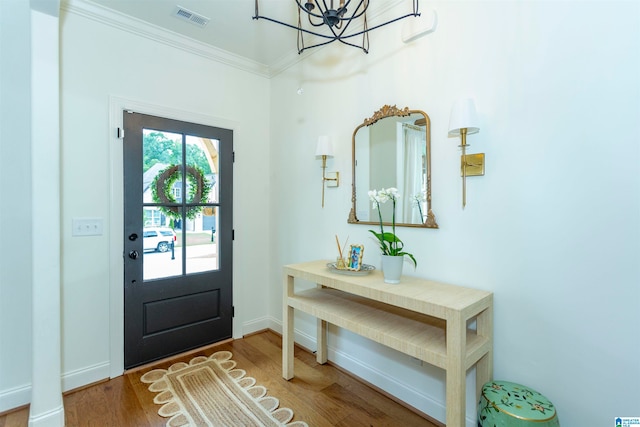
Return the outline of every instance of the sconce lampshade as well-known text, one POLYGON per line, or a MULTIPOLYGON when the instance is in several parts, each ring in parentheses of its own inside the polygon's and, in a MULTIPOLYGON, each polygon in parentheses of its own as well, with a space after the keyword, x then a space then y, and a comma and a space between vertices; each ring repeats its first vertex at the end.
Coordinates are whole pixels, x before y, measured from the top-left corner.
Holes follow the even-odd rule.
POLYGON ((330 136, 324 135, 320 136, 319 135, 315 156, 322 156, 333 157, 333 149, 332 142, 330 136))
POLYGON ((470 134, 479 132, 478 120, 475 105, 472 99, 467 98, 456 101, 452 108, 450 117, 449 128, 449 136, 460 136, 460 130, 466 128, 467 130, 467 134, 470 134))

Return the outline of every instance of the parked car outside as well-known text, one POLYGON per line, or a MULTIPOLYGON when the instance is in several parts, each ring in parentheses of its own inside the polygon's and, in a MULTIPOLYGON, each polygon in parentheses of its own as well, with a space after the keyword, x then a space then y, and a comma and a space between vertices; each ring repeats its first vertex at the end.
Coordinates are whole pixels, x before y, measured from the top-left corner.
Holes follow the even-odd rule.
POLYGON ((171 228, 163 227, 148 227, 143 229, 143 250, 148 251, 152 251, 165 252, 169 251, 174 244, 177 238, 175 233, 171 228))

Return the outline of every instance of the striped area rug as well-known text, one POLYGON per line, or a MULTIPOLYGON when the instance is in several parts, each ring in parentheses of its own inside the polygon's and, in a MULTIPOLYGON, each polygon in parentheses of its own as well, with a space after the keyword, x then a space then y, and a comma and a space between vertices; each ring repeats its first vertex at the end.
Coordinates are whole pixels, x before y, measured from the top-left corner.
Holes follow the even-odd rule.
POLYGON ((200 356, 193 359, 188 363, 181 362, 173 365, 167 369, 158 369, 147 372, 141 378, 141 382, 149 384, 149 390, 158 394, 153 398, 156 404, 162 405, 158 411, 159 415, 168 418, 166 426, 173 427, 188 426, 243 427, 308 427, 307 423, 300 421, 292 421, 294 414, 290 408, 279 408, 278 398, 267 396, 266 388, 256 384, 256 379, 247 376, 244 370, 236 368, 236 362, 232 360, 232 353, 227 351, 219 351, 208 357, 200 356))

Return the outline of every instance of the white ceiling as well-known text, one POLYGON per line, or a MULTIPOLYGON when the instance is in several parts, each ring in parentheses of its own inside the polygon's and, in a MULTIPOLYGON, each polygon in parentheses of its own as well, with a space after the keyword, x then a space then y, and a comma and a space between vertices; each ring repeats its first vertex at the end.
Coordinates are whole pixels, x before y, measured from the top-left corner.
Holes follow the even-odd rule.
MULTIPOLYGON (((201 42, 249 59, 268 66, 274 64, 293 50, 295 52, 296 31, 288 28, 261 20, 252 20, 255 10, 255 0, 92 0, 93 2, 121 13, 141 20, 172 32, 178 33, 201 42), (178 5, 211 20, 202 28, 190 22, 177 18, 174 14, 178 5)), ((261 0, 260 5, 260 13, 284 17, 289 8, 287 22, 295 22, 296 18, 293 0, 261 0)))
MULTIPOLYGON (((150 34, 177 34, 210 47, 257 63, 264 67, 266 74, 273 74, 300 60, 296 46, 297 34, 296 30, 261 19, 257 20, 251 19, 255 14, 255 0, 62 0, 63 8, 84 13, 90 11, 91 18, 99 20, 102 15, 110 17, 105 20, 123 22, 131 29, 139 29, 150 34), (175 13, 178 6, 210 19, 204 27, 176 17, 175 13)), ((261 15, 292 24, 297 23, 297 6, 294 0, 259 0, 261 15)), ((372 18, 399 3, 400 0, 387 0, 371 5, 368 17, 371 26, 372 18)), ((311 45, 310 41, 305 36, 305 45, 311 45)))

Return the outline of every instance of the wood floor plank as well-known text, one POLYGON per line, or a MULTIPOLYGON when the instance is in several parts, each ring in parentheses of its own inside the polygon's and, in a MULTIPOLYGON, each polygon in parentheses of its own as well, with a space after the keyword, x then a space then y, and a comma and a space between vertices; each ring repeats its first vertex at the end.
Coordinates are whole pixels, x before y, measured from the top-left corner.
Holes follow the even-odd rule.
MULTIPOLYGON (((412 426, 424 426, 425 418, 417 413, 412 411, 407 412, 407 408, 389 397, 381 393, 371 393, 372 389, 369 385, 349 375, 340 375, 335 382, 340 385, 350 393, 356 395, 364 395, 368 396, 367 401, 384 412, 391 420, 399 418, 405 422, 407 427, 412 426)), ((442 425, 434 421, 430 425, 442 425)))
MULTIPOLYGON (((308 386, 314 390, 319 390, 329 385, 335 381, 335 377, 323 373, 324 369, 313 358, 311 362, 302 358, 310 353, 296 347, 295 355, 294 368, 297 377, 304 380, 300 385, 303 386, 308 386)), ((265 370, 266 375, 269 379, 274 378, 278 378, 282 379, 282 357, 281 346, 274 345, 272 341, 267 339, 266 340, 263 334, 259 336, 254 336, 251 344, 264 354, 267 354, 270 358, 270 363, 268 366, 264 365, 259 367, 265 370)))
MULTIPOLYGON (((311 427, 442 427, 435 424, 348 374, 329 364, 321 365, 316 362, 314 354, 299 347, 295 348, 295 377, 289 381, 282 379, 282 338, 272 331, 265 331, 242 339, 227 342, 127 373, 120 377, 65 394, 64 399, 66 427, 164 427, 167 420, 157 414, 159 407, 153 401, 156 394, 148 391, 148 385, 140 381, 140 376, 153 369, 166 369, 176 362, 187 362, 198 355, 209 356, 217 351, 231 351, 239 369, 243 369, 261 385, 267 388, 269 395, 279 399, 281 407, 291 408, 294 412, 294 420, 303 420, 311 427)), ((28 408, 0 415, 0 427, 28 427, 28 408)))
POLYGON ((28 408, 22 408, 22 409, 0 416, 0 427, 22 427, 28 425, 28 419, 29 413, 28 408))

